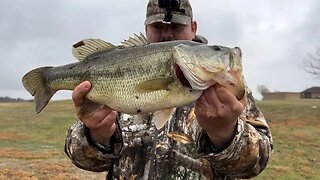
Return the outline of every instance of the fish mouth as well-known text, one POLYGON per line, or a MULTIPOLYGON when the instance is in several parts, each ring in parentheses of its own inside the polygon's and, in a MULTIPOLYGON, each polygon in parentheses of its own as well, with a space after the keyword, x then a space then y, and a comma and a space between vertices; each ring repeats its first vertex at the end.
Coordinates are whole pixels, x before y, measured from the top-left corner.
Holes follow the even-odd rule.
POLYGON ((178 64, 174 64, 174 69, 175 75, 178 80, 182 85, 185 90, 189 93, 191 93, 193 97, 199 98, 203 91, 203 90, 198 89, 194 89, 188 79, 184 73, 185 73, 180 67, 178 64))
POLYGON ((191 85, 185 76, 183 72, 180 67, 176 64, 174 65, 174 69, 176 76, 180 82, 183 86, 189 89, 192 89, 192 86, 191 85))
POLYGON ((181 83, 185 88, 200 91, 202 91, 206 89, 217 82, 214 81, 210 79, 212 79, 212 73, 201 67, 193 67, 193 69, 192 69, 186 64, 180 61, 177 61, 175 65, 175 72, 177 77, 181 83))

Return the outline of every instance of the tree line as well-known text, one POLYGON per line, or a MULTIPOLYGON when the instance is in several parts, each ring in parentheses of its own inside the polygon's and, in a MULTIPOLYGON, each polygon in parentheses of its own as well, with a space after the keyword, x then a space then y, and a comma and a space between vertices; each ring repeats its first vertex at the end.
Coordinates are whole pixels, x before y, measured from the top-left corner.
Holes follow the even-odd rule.
POLYGON ((305 60, 304 61, 303 69, 308 73, 315 77, 316 79, 320 80, 320 47, 316 47, 316 50, 314 54, 309 54, 309 57, 305 60))
POLYGON ((20 98, 12 98, 7 96, 3 97, 0 96, 0 102, 31 102, 34 100, 27 100, 20 98))

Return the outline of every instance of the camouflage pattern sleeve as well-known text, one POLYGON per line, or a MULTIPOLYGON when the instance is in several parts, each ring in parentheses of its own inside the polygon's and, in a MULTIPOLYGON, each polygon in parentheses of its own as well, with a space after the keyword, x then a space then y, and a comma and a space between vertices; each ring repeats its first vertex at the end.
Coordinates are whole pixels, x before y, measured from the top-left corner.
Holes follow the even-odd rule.
POLYGON ((68 129, 65 144, 65 152, 72 161, 76 166, 82 169, 91 171, 100 172, 108 170, 113 164, 115 160, 120 154, 122 147, 122 141, 121 137, 117 137, 119 133, 115 133, 110 142, 114 142, 106 146, 111 146, 108 148, 102 149, 98 146, 91 144, 93 143, 88 136, 88 130, 80 120, 78 120, 68 129))
POLYGON ((208 160, 213 168, 214 173, 221 173, 228 177, 235 178, 250 178, 259 174, 266 166, 273 149, 272 138, 270 130, 262 113, 256 105, 251 92, 247 87, 246 91, 247 99, 247 104, 242 115, 238 119, 238 124, 236 134, 230 145, 225 149, 218 149, 214 147, 209 138, 205 132, 201 132, 198 143, 198 149, 202 156, 204 158, 208 160))

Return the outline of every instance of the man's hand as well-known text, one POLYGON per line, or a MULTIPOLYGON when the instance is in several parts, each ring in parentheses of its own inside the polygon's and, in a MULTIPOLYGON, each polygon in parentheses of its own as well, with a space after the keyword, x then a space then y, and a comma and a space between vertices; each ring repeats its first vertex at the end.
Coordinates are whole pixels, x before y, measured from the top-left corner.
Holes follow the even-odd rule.
POLYGON ((228 90, 224 87, 218 84, 217 84, 204 91, 200 98, 196 101, 195 112, 198 122, 204 131, 206 131, 209 137, 214 144, 218 147, 224 148, 228 146, 231 142, 234 137, 236 131, 237 119, 241 114, 244 108, 243 104, 228 90))
MULTIPOLYGON (((117 113, 108 107, 107 106, 90 116, 86 117, 78 117, 84 124, 89 130, 92 139, 97 142, 103 144, 108 142, 115 131, 116 129, 116 117, 117 113)), ((89 92, 91 87, 91 83, 89 81, 85 81, 79 85, 75 88, 72 94, 72 97, 76 110, 80 109, 81 106, 84 101, 85 97, 85 95, 89 92)))

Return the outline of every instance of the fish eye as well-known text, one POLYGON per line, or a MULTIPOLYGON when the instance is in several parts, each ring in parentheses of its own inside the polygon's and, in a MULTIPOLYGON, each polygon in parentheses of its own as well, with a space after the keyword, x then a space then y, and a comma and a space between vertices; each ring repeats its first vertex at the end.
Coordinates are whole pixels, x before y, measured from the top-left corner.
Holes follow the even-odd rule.
POLYGON ((215 51, 220 51, 221 49, 221 47, 216 45, 214 45, 213 48, 215 51))

